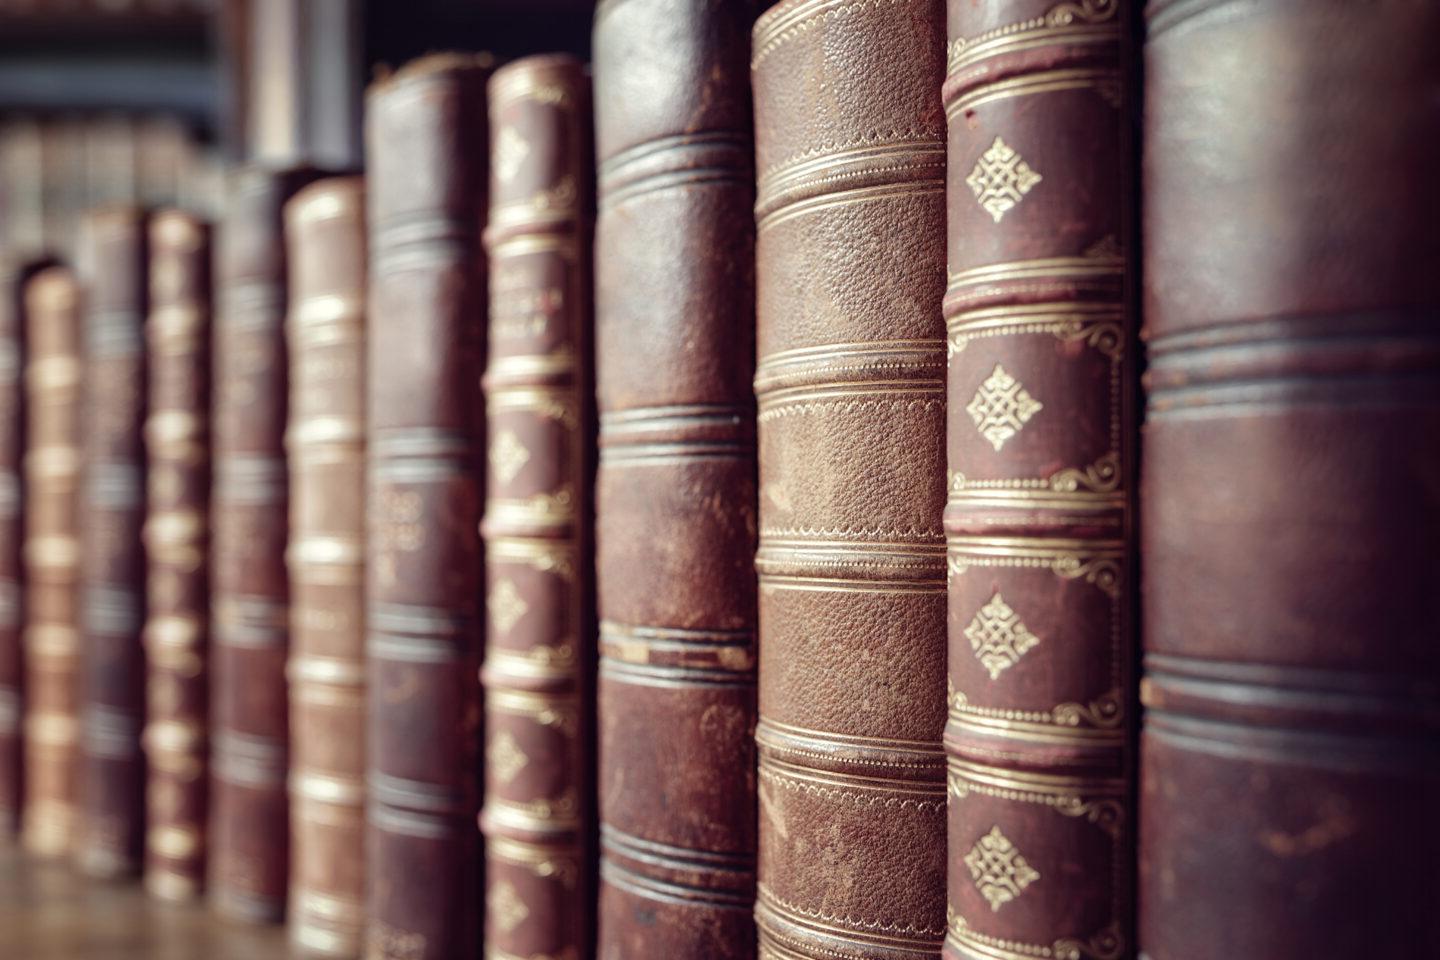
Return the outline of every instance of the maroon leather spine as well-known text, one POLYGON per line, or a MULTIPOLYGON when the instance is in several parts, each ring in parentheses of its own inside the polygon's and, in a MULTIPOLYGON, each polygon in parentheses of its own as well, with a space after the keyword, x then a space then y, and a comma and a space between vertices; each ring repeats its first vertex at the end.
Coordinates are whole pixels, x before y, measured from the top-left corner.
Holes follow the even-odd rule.
POLYGON ((950 633, 947 750, 949 844, 947 957, 982 960, 1052 956, 1118 958, 1132 955, 1133 824, 1131 786, 1133 620, 1134 324, 1128 298, 1133 246, 1127 40, 1135 11, 1119 0, 991 2, 949 1, 949 66, 943 92, 948 125, 948 486, 946 519, 950 633))
POLYGON ((486 212, 488 142, 485 97, 488 58, 441 54, 416 62, 368 91, 370 297, 367 382, 369 386, 367 626, 369 749, 367 960, 437 960, 474 955, 479 943, 478 833, 482 566, 479 527, 485 431, 479 385, 483 362, 486 292, 481 232, 486 212))
POLYGON ((699 956, 744 960, 755 957, 754 899, 756 834, 755 766, 756 482, 753 375, 754 359, 754 179, 749 53, 755 4, 708 5, 674 0, 614 0, 598 10, 594 30, 599 175, 596 308, 600 459, 596 490, 600 663, 597 711, 601 856, 598 956, 606 960, 699 956))
POLYGON ((212 749, 209 884, 213 905, 227 917, 258 922, 280 920, 285 907, 289 856, 286 781, 288 762, 288 709, 285 671, 288 643, 288 581, 284 561, 288 525, 287 473, 283 442, 287 413, 288 372, 284 336, 287 278, 282 219, 282 206, 310 176, 303 173, 276 173, 253 167, 238 171, 231 183, 216 256, 217 295, 214 344, 214 478, 212 496, 212 749))
POLYGON ((1149 361, 1141 504, 1143 723, 1140 753, 1139 947, 1151 960, 1400 956, 1433 954, 1440 930, 1432 877, 1440 842, 1433 804, 1440 791, 1440 648, 1435 642, 1440 524, 1440 291, 1439 170, 1440 7, 1429 3, 1152 2, 1148 14, 1143 172, 1144 308, 1149 361))
POLYGON ((0 843, 9 843, 19 829, 22 794, 22 720, 24 664, 22 646, 23 611, 22 590, 23 498, 21 472, 25 441, 23 369, 24 343, 22 292, 27 274, 19 261, 0 255, 0 843))
POLYGON ((82 873, 109 878, 139 871, 143 849, 145 768, 140 742, 145 713, 145 664, 140 639, 144 621, 144 557, 141 536, 145 513, 143 427, 146 398, 144 332, 148 291, 146 215, 133 207, 113 207, 88 213, 80 223, 81 256, 86 265, 84 322, 85 373, 82 406, 84 472, 81 497, 80 670, 79 818, 73 854, 82 873))
POLYGON ((78 632, 80 413, 81 366, 80 289, 71 269, 52 266, 34 275, 26 285, 24 298, 27 347, 25 373, 27 444, 23 462, 26 493, 23 558, 25 583, 23 648, 26 701, 24 709, 22 843, 31 853, 52 858, 68 854, 76 824, 78 716, 78 632))
POLYGON ((149 403, 144 435, 147 464, 147 514, 143 536, 148 567, 143 642, 147 663, 147 715, 142 741, 148 769, 144 879, 149 893, 164 900, 192 900, 202 891, 206 859, 209 605, 208 546, 210 479, 211 244, 209 227, 189 213, 171 209, 154 214, 150 223, 150 312, 147 324, 149 403))
POLYGON ((291 588, 290 721, 294 736, 290 776, 292 847, 289 921, 292 944, 308 954, 337 957, 359 957, 364 924, 365 676, 364 648, 365 380, 364 306, 366 258, 363 178, 328 178, 304 188, 285 210, 290 287, 287 339, 291 358, 289 420, 286 437, 290 474, 291 526, 287 557, 291 588))
POLYGON ((758 19, 751 39, 757 157, 757 395, 759 498, 758 928, 760 957, 788 960, 909 960, 938 957, 945 928, 945 770, 941 739, 945 720, 944 369, 944 120, 939 93, 944 72, 944 8, 940 0, 784 0, 758 19))
POLYGON ((488 462, 484 522, 488 620, 484 669, 487 748, 482 830, 486 841, 486 955, 497 958, 590 956, 593 924, 593 577, 591 538, 591 239, 593 211, 590 81, 583 66, 569 56, 526 57, 496 71, 488 87, 492 145, 491 202, 486 239, 492 280, 486 391, 488 462))

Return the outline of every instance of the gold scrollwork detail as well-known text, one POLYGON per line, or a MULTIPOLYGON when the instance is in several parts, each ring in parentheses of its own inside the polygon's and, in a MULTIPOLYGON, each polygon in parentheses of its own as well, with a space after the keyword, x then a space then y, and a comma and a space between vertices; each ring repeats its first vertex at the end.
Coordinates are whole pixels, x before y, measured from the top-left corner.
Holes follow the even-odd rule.
POLYGON ((1118 690, 1109 690, 1085 704, 1074 702, 1064 702, 1048 710, 1026 710, 981 707, 970 703, 963 692, 955 690, 951 681, 947 678, 947 710, 955 718, 977 717, 1002 726, 1010 722, 1042 724, 1079 729, 1117 730, 1126 722, 1124 702, 1118 690))
POLYGON ((1052 954, 1055 960, 1111 960, 1117 960, 1124 955, 1126 943, 1125 938, 1117 921, 1085 940, 1067 938, 1056 940, 1052 947, 1052 954))
POLYGON ((986 935, 970 927, 968 923, 951 905, 947 904, 947 939, 961 947, 972 946, 979 952, 996 960, 1033 960, 1038 957, 1047 960, 1117 960, 1125 954, 1126 942, 1118 922, 1113 922, 1088 938, 1059 938, 1049 945, 1007 940, 986 935))
POLYGON ((1123 701, 1118 690, 1110 690, 1086 704, 1071 702, 1063 703, 1053 708, 1052 713, 1055 723, 1065 726, 1078 727, 1087 725, 1105 729, 1118 728, 1124 721, 1123 701))
POLYGON ((1114 18, 1119 10, 1119 0, 1067 0, 1050 9, 1045 15, 1045 23, 1050 26, 1069 25, 1078 19, 1090 23, 1102 22, 1114 18))
POLYGON ((1054 810, 1065 816, 1079 818, 1083 817, 1113 838, 1119 838, 1125 817, 1124 806, 1117 800, 1110 798, 1086 800, 1074 795, 1054 804, 1054 810))
POLYGON ((1112 492, 1119 488, 1121 473, 1118 452, 1112 450, 1090 465, 1082 468, 1065 468, 1049 476, 1049 485, 1052 490, 1059 492, 1076 492, 1082 489, 1102 493, 1112 492))
POLYGON ((1087 324, 1077 319, 1067 322, 1055 331, 1055 335, 1064 342, 1082 341, 1106 356, 1117 361, 1122 359, 1124 344, 1124 334, 1119 324, 1107 322, 1087 324))
POLYGON ((1052 570, 1063 579, 1082 579, 1093 585, 1112 598, 1118 598, 1121 587, 1121 570, 1118 561, 1106 558, 1083 558, 1077 555, 1067 554, 1055 558, 1051 565, 1052 570))
POLYGON ((968 64, 1008 48, 1024 49, 1040 43, 1055 43, 1085 39, 1096 40, 1118 38, 1115 28, 1106 24, 1116 18, 1119 8, 1119 0, 1064 0, 1048 10, 1045 14, 997 28, 970 38, 959 38, 949 44, 947 52, 947 71, 952 74, 968 64))

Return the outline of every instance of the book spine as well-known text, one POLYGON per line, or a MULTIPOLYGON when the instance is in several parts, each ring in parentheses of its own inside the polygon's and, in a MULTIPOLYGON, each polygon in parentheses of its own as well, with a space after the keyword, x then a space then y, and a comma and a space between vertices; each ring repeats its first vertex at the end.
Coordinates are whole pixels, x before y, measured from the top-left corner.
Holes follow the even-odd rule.
POLYGON ((489 444, 484 523, 488 621, 484 668, 486 748, 484 806, 480 823, 486 840, 486 952, 494 957, 590 956, 593 886, 591 753, 593 633, 590 419, 592 166, 590 81, 579 61, 559 55, 524 58, 497 71, 489 84, 492 153, 490 210, 486 238, 492 277, 488 366, 484 379, 489 444))
POLYGON ((944 9, 939 0, 902 0, 837 6, 833 0, 784 0, 758 19, 751 39, 757 162, 757 406, 759 486, 759 841, 757 919, 762 958, 910 958, 938 956, 945 930, 945 766, 943 750, 946 614, 944 508, 944 118, 939 94, 944 72, 944 9))
POLYGON ((949 130, 948 215, 948 490, 945 516, 950 631, 947 748, 949 854, 946 958, 979 960, 1003 956, 1132 956, 1133 821, 1130 747, 1133 737, 1133 524, 1135 327, 1128 286, 1133 245, 1127 40, 1135 11, 1119 0, 982 4, 949 0, 948 70, 943 92, 949 130))
POLYGON ((145 564, 141 535, 145 516, 145 469, 142 433, 146 398, 144 333, 148 288, 146 215, 132 207, 113 207, 88 213, 80 224, 81 255, 87 267, 83 326, 86 367, 82 400, 84 480, 81 493, 80 666, 79 820, 74 851, 78 868, 91 876, 112 877, 138 872, 143 854, 145 768, 140 742, 145 713, 145 663, 140 640, 145 614, 144 582, 145 564))
POLYGON ((290 723, 295 732, 290 776, 292 849, 289 913, 291 939, 299 949, 315 955, 353 957, 360 955, 364 916, 365 684, 364 642, 365 388, 365 222, 363 179, 348 177, 322 180, 302 190, 285 208, 290 287, 287 341, 291 358, 289 422, 286 439, 290 470, 290 540, 287 552, 291 596, 290 723))
POLYGON ((231 918, 260 922, 280 920, 285 906, 289 849, 286 780, 288 764, 288 708, 285 675, 289 628, 288 581, 284 564, 288 522, 287 469, 283 446, 288 379, 284 332, 287 278, 281 209, 303 178, 251 168, 240 171, 232 182, 218 238, 214 351, 214 474, 212 494, 212 739, 209 889, 217 910, 231 918))
POLYGON ((24 302, 27 349, 25 372, 27 446, 23 462, 26 493, 24 523, 25 628, 22 636, 26 701, 24 711, 22 841, 27 850, 39 856, 56 857, 68 854, 76 825, 78 716, 78 631, 80 414, 79 397, 82 371, 79 285, 70 269, 52 266, 36 274, 26 285, 24 302))
POLYGON ((25 438, 23 369, 24 343, 22 291, 27 273, 18 261, 7 259, 0 260, 0 842, 7 842, 18 832, 22 799, 22 723, 24 662, 22 648, 23 610, 22 595, 23 499, 21 473, 25 438))
POLYGON ((1258 2, 1233 6, 1153 0, 1147 6, 1143 177, 1144 307, 1148 363, 1140 518, 1144 716, 1139 759, 1138 948, 1152 960, 1388 956, 1427 951, 1440 930, 1427 881, 1437 847, 1432 801, 1440 784, 1440 652, 1433 639, 1440 505, 1434 477, 1440 462, 1440 240, 1433 214, 1440 202, 1440 113, 1422 104, 1440 84, 1437 5, 1258 2))
POLYGON ((147 761, 145 885, 152 895, 165 900, 193 900, 202 890, 206 860, 207 758, 209 691, 209 564, 207 559, 210 483, 211 240, 209 227, 193 216, 175 209, 155 213, 150 224, 150 314, 145 328, 149 355, 149 403, 144 435, 148 472, 144 541, 148 566, 143 644, 147 661, 147 717, 142 741, 147 761))
POLYGON ((367 97, 370 330, 368 341, 368 543, 367 587, 368 729, 367 957, 373 960, 428 960, 471 955, 479 948, 478 849, 481 612, 482 568, 479 536, 485 427, 479 389, 487 298, 481 232, 486 210, 487 119, 485 101, 486 61, 444 54, 417 62, 372 88, 367 97), (402 880, 424 876, 424 885, 402 880))
POLYGON ((602 8, 595 21, 596 134, 600 159, 596 299, 600 459, 595 491, 599 625, 598 732, 601 860, 598 955, 659 960, 677 955, 747 960, 755 957, 755 860, 756 584, 754 568, 757 505, 754 396, 754 176, 749 54, 755 4, 676 5, 664 0, 628 0, 602 8), (647 39, 663 27, 669 40, 657 45, 647 39))

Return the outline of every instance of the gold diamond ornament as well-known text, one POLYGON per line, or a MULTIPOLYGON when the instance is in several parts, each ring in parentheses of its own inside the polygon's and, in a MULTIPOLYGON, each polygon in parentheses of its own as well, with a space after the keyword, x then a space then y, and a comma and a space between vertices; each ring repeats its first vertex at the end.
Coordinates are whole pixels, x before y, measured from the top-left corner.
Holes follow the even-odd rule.
POLYGON ((1031 633, 998 591, 976 614, 964 632, 971 644, 974 655, 988 671, 992 680, 997 679, 1002 672, 1017 663, 1024 654, 1040 643, 1040 638, 1031 633))
POLYGON ((1030 190, 1043 179, 1016 151, 997 136, 990 147, 979 159, 966 181, 971 188, 980 206, 993 216, 994 221, 998 223, 1008 211, 1015 207, 1030 190))
POLYGON ((503 484, 508 484, 530 458, 531 454, 513 431, 505 430, 498 434, 491 444, 489 452, 489 461, 496 478, 503 484))
POLYGON ((487 900, 490 917, 503 932, 508 933, 526 919, 531 912, 510 883, 502 881, 491 887, 487 900))
POLYGON ((981 837, 964 859, 976 886, 990 904, 993 911, 998 911, 1001 906, 1015 899, 1030 884, 1040 879, 1040 874, 1024 859, 1011 841, 1003 835, 998 826, 994 826, 985 836, 981 837))
POLYGON ((490 741, 488 755, 490 769, 501 782, 507 784, 527 765, 529 758, 509 731, 505 731, 490 741))
POLYGON ((493 587, 488 597, 487 602, 492 624, 501 633, 507 633, 528 610, 528 605, 520 595, 518 590, 510 579, 502 580, 493 587))
POLYGON ((997 364, 991 374, 980 386, 966 409, 980 433, 999 451, 1036 413, 1043 409, 1043 404, 1031 396, 1022 384, 997 364))
POLYGON ((503 127, 498 136, 494 152, 494 163, 497 175, 502 182, 509 182, 519 170, 530 151, 530 146, 512 127, 503 127))

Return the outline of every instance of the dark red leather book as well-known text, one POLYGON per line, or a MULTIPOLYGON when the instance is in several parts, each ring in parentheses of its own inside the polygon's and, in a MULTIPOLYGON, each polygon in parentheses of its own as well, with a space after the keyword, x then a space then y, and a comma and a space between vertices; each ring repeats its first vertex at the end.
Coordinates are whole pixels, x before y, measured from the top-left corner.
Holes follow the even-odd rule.
POLYGON ((1144 720, 1140 746, 1138 947, 1151 960, 1285 959, 1429 955, 1440 936, 1432 876, 1440 842, 1433 801, 1440 793, 1440 647, 1435 642, 1440 512, 1440 234, 1433 215, 1440 206, 1439 56, 1440 7, 1430 3, 1258 2, 1226 5, 1154 0, 1148 4, 1143 168, 1144 310, 1149 366, 1140 517, 1144 720))
POLYGON ((598 730, 601 861, 598 955, 606 960, 692 956, 744 960, 755 957, 754 898, 756 834, 755 763, 756 481, 754 407, 754 180, 749 55, 755 4, 699 5, 668 0, 618 0, 599 9, 594 30, 599 178, 596 303, 600 460, 596 491, 597 576, 600 624, 598 730))
POLYGON ((948 437, 949 718, 946 730, 949 838, 947 957, 981 960, 997 956, 1120 957, 1133 955, 1132 661, 1135 326, 1129 295, 1134 263, 1134 179, 1130 139, 1133 81, 1128 66, 1135 10, 1120 1, 991 3, 949 0, 949 66, 943 93, 948 124, 948 437))
POLYGON ((0 842, 8 842, 19 830, 22 795, 22 723, 24 666, 22 644, 23 615, 22 584, 23 508, 22 460, 25 447, 24 358, 24 284, 30 273, 19 260, 0 255, 0 842))
POLYGON ((205 877, 209 682, 209 562, 207 557, 210 483, 211 240, 209 227, 190 213, 171 209, 152 215, 149 234, 150 310, 147 326, 149 400, 144 435, 148 474, 144 540, 148 569, 146 595, 147 615, 143 635, 148 681, 143 745, 147 762, 145 884, 151 894, 164 900, 190 900, 200 895, 205 877))
POLYGON ((437 960, 474 955, 479 945, 478 839, 480 714, 479 666, 482 631, 482 563, 479 534, 485 445, 480 390, 486 310, 485 262, 480 240, 487 204, 488 126, 485 95, 489 58, 439 54, 416 62, 371 88, 367 96, 369 250, 368 427, 369 488, 366 574, 368 693, 367 959, 376 960, 437 960))
POLYGON ((759 496, 758 928, 760 956, 822 959, 935 957, 945 932, 945 764, 941 741, 945 719, 944 368, 945 130, 940 94, 945 62, 943 4, 937 0, 838 3, 834 0, 785 0, 759 18, 751 38, 757 161, 757 397, 759 496))
POLYGON ((140 742, 145 715, 145 661, 140 641, 145 615, 145 561, 141 537, 145 514, 145 470, 142 434, 146 398, 144 324, 148 308, 147 219, 137 207, 117 206, 88 212, 80 222, 79 242, 84 284, 83 348, 86 362, 81 411, 84 468, 81 499, 80 666, 79 819, 73 848, 78 868, 91 876, 112 877, 138 872, 143 851, 145 768, 140 742))

